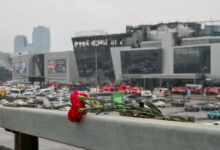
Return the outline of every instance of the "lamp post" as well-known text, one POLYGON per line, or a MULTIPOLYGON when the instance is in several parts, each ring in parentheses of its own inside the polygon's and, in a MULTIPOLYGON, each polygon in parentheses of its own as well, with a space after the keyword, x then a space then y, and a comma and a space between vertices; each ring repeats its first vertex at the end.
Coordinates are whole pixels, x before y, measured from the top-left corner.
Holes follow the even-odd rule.
MULTIPOLYGON (((205 70, 207 70, 207 66, 203 67, 201 70, 201 74, 200 79, 201 77, 202 90, 201 94, 205 93, 204 92, 204 88, 205 74, 205 70)), ((206 94, 207 94, 207 93, 206 92, 206 94)))
MULTIPOLYGON (((21 63, 22 65, 21 58, 21 54, 23 53, 20 52, 18 53, 19 57, 19 69, 21 69, 21 63)), ((20 73, 20 70, 19 71, 20 73)))
POLYGON ((202 88, 204 88, 204 84, 205 76, 205 71, 207 70, 207 66, 206 66, 202 68, 201 73, 201 78, 202 82, 201 80, 202 84, 202 88))
POLYGON ((98 56, 97 51, 97 42, 95 42, 95 76, 98 84, 98 61, 97 63, 98 59, 98 58, 97 54, 98 56))

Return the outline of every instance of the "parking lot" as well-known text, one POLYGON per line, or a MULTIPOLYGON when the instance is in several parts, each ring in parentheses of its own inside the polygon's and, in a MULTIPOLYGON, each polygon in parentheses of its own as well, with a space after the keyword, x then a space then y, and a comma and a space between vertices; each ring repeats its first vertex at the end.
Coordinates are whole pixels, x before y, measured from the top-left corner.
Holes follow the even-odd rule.
POLYGON ((220 119, 208 119, 207 114, 209 114, 207 113, 212 111, 208 111, 201 110, 197 112, 186 111, 185 112, 184 107, 173 107, 171 104, 173 98, 173 100, 178 99, 184 99, 185 101, 185 105, 196 105, 201 107, 204 104, 211 103, 215 104, 213 103, 219 102, 215 95, 210 96, 200 95, 192 95, 190 100, 184 97, 181 95, 173 95, 171 100, 171 96, 170 96, 165 99, 169 102, 167 103, 165 108, 160 108, 163 114, 167 115, 171 115, 173 114, 182 116, 186 115, 190 116, 194 116, 195 118, 195 122, 200 123, 207 123, 220 121, 220 119))

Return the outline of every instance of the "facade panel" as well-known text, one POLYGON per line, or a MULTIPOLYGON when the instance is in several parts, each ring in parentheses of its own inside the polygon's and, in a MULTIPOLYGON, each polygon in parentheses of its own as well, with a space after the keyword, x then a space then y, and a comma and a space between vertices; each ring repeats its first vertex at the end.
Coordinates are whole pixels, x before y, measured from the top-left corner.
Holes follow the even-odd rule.
POLYGON ((106 78, 106 77, 111 79, 114 78, 114 74, 113 67, 112 59, 109 46, 100 45, 96 47, 95 46, 91 46, 75 48, 75 55, 78 67, 79 74, 80 78, 95 78, 96 76, 96 68, 97 70, 97 77, 100 78, 106 78))
POLYGON ((151 50, 147 49, 149 50, 143 50, 125 51, 121 51, 121 60, 122 70, 122 74, 152 74, 161 73, 161 49, 155 49, 151 50))
POLYGON ((210 46, 198 46, 196 47, 185 47, 175 48, 174 51, 174 73, 209 73, 211 72, 210 59, 210 46))

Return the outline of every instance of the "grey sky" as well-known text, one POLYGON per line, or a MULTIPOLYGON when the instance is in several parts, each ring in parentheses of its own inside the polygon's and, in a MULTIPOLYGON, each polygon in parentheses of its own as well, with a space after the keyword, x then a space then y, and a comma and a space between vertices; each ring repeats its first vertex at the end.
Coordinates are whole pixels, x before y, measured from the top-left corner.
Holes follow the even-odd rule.
POLYGON ((220 20, 220 13, 219 8, 220 4, 220 0, 0 0, 0 51, 4 51, 13 52, 13 43, 15 35, 25 35, 28 37, 28 41, 31 42, 32 30, 36 25, 41 25, 49 27, 51 32, 51 50, 53 51, 72 50, 71 38, 76 31, 92 30, 101 29, 106 30, 111 33, 124 32, 126 25, 151 24, 160 22, 177 21, 190 21, 211 20, 220 20))

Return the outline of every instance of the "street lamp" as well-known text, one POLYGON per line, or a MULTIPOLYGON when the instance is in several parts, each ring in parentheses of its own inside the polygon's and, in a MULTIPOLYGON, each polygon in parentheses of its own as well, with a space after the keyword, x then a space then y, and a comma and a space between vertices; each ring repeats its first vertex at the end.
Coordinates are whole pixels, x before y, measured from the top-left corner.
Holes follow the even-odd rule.
POLYGON ((205 71, 207 70, 207 66, 206 66, 202 68, 201 71, 201 77, 202 89, 204 89, 204 85, 205 75, 205 71))
POLYGON ((96 46, 97 42, 95 42, 95 76, 98 83, 98 65, 97 60, 98 62, 98 57, 97 54, 98 56, 97 51, 97 44, 96 46))
MULTIPOLYGON (((20 76, 22 64, 21 55, 23 53, 20 52, 18 53, 19 57, 19 76, 20 76)), ((21 77, 19 77, 20 79, 20 83, 22 79, 21 78, 21 77)))

